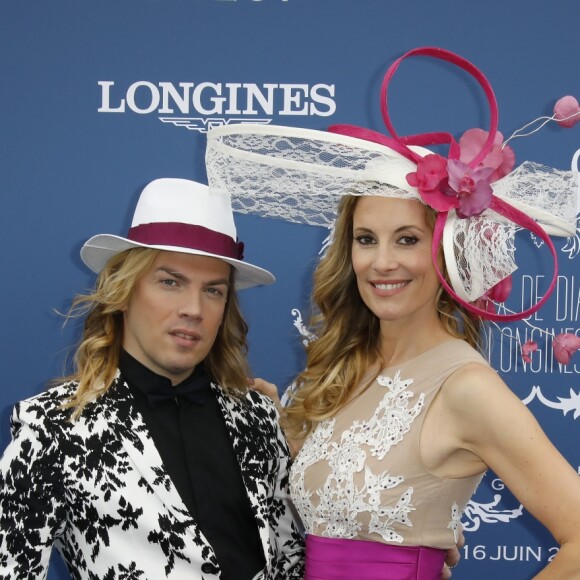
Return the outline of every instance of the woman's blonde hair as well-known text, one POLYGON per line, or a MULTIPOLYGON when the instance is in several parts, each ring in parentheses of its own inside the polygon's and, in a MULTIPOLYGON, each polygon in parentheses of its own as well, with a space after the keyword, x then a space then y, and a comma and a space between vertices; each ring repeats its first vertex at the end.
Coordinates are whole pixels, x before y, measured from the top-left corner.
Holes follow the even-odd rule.
MULTIPOLYGON (((312 333, 318 337, 307 346, 306 368, 297 378, 296 389, 282 419, 284 428, 289 438, 301 440, 313 429, 316 423, 332 416, 350 399, 353 389, 360 385, 369 368, 380 360, 379 343, 379 320, 367 307, 360 296, 352 264, 351 253, 353 241, 353 216, 360 196, 345 195, 339 205, 333 240, 315 271, 312 298, 315 312, 311 319, 312 333)), ((473 346, 478 348, 480 341, 480 320, 461 308, 442 287, 438 295, 437 310, 444 327, 452 336, 463 339, 473 346)), ((427 224, 434 229, 436 213, 424 205, 427 224)))
MULTIPOLYGON (((112 256, 97 278, 93 293, 76 295, 67 317, 85 316, 83 333, 74 357, 75 372, 65 379, 77 381, 78 385, 75 395, 65 406, 74 408, 73 419, 79 416, 86 405, 106 392, 112 384, 117 373, 123 340, 123 311, 129 303, 137 284, 151 267, 160 250, 148 248, 133 248, 112 256)), ((246 393, 249 371, 246 356, 248 327, 241 314, 233 284, 234 272, 232 267, 223 320, 213 346, 205 360, 205 369, 223 388, 236 395, 246 393)))

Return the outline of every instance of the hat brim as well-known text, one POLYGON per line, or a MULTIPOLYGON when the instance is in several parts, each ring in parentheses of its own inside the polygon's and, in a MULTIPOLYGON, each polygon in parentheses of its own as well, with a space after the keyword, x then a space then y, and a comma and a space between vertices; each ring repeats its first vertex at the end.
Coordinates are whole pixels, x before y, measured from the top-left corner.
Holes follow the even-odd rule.
POLYGON ((237 291, 259 285, 269 285, 275 281, 274 275, 263 268, 235 259, 199 250, 172 246, 152 245, 138 243, 119 236, 108 234, 100 234, 92 237, 81 248, 80 256, 84 263, 94 272, 98 274, 104 267, 110 258, 119 253, 132 248, 141 247, 188 254, 212 257, 222 260, 229 264, 235 269, 234 286, 237 291))

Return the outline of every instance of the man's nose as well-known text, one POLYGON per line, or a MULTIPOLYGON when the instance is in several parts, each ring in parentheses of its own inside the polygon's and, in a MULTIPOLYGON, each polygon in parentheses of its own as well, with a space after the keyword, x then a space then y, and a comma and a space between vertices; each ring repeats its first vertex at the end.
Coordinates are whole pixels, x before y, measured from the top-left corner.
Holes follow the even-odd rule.
POLYGON ((182 294, 178 310, 178 314, 181 316, 198 319, 202 318, 202 292, 197 289, 192 289, 182 294))

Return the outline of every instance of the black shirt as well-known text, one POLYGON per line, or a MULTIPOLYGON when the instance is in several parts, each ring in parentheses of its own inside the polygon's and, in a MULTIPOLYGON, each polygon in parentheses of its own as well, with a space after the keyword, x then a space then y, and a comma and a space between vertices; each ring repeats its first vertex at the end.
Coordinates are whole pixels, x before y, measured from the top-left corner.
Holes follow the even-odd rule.
POLYGON ((200 363, 190 377, 178 385, 172 386, 171 381, 151 371, 123 350, 119 364, 122 376, 127 382, 134 397, 135 407, 142 415, 165 467, 184 503, 214 550, 221 568, 223 580, 249 580, 266 565, 256 522, 219 404, 210 385, 211 380, 200 363))

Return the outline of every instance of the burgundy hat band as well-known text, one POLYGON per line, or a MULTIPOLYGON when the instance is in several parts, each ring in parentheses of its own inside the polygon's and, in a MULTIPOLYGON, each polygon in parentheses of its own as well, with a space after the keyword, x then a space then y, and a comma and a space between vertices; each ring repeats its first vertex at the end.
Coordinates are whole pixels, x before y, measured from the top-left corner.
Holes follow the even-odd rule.
POLYGON ((128 239, 141 244, 160 246, 174 246, 174 247, 201 251, 229 258, 243 260, 243 243, 235 241, 228 235, 197 225, 174 222, 154 222, 156 223, 143 224, 133 227, 129 230, 128 239))

